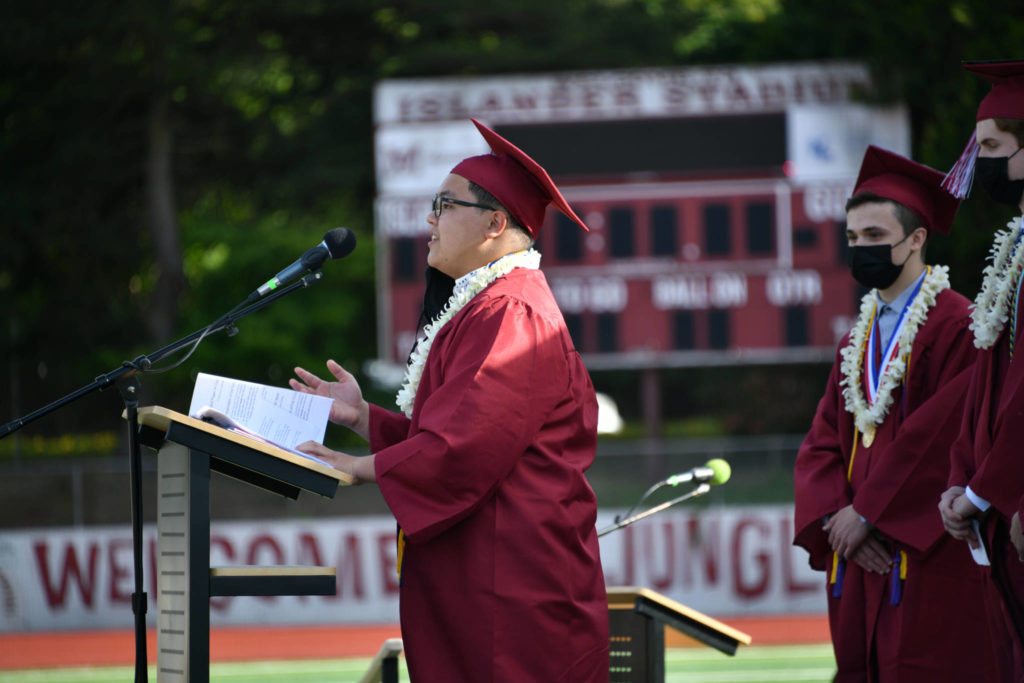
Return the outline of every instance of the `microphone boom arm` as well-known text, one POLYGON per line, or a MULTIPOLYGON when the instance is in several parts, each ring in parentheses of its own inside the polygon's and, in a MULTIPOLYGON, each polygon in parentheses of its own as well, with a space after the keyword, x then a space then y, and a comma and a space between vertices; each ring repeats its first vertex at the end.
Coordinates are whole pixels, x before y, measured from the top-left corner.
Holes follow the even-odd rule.
POLYGON ((611 525, 598 532, 598 538, 618 529, 625 527, 652 515, 685 501, 705 494, 710 491, 711 485, 706 482, 702 482, 698 487, 683 495, 643 511, 621 520, 617 520, 611 525))
POLYGON ((140 356, 133 361, 124 361, 120 367, 99 376, 91 383, 45 406, 0 427, 0 440, 24 426, 94 391, 106 389, 120 381, 142 372, 146 372, 154 362, 158 361, 203 337, 223 330, 233 328, 236 321, 264 307, 300 287, 307 287, 322 277, 321 271, 314 271, 288 286, 278 290, 263 299, 244 307, 239 307, 224 315, 214 323, 149 354, 140 356))

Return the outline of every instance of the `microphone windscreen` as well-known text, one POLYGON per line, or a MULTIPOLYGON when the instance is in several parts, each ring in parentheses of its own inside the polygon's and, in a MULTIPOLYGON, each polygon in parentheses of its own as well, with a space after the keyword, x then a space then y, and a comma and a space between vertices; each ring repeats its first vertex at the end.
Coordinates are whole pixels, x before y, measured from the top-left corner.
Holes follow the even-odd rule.
POLYGON ((719 458, 715 458, 708 461, 705 466, 712 470, 714 474, 709 483, 713 485, 718 485, 727 482, 731 476, 731 467, 727 461, 719 458))
POLYGON ((356 246, 356 236, 350 229, 339 227, 331 230, 326 233, 323 240, 332 259, 343 258, 352 252, 356 246))

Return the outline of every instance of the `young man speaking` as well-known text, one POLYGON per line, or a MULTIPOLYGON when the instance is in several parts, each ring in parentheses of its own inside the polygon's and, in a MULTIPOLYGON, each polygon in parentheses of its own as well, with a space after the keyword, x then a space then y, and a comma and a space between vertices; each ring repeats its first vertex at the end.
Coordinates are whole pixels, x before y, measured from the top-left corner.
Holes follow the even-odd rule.
POLYGON ((311 442, 299 446, 363 481, 376 481, 399 525, 400 617, 407 662, 412 681, 503 683, 513 681, 596 683, 609 681, 608 608, 596 534, 596 499, 583 473, 595 457, 597 409, 595 391, 541 270, 539 253, 532 248, 549 203, 586 229, 541 166, 502 137, 474 120, 494 153, 464 159, 442 182, 429 215, 428 264, 456 281, 452 294, 413 351, 398 399, 401 414, 366 404, 353 377, 332 361, 327 366, 337 381, 326 382, 299 368, 292 388, 334 397, 332 420, 368 437, 373 455, 357 458, 311 442))

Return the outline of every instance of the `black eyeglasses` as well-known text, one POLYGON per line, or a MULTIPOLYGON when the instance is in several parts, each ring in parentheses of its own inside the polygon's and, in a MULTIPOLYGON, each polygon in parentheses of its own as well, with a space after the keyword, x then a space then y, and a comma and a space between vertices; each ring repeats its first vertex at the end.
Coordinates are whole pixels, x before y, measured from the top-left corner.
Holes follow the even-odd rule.
POLYGON ((444 204, 453 204, 462 206, 493 210, 498 210, 493 207, 485 205, 458 200, 450 197, 439 195, 434 196, 432 204, 432 209, 435 216, 439 218, 442 214, 444 204))

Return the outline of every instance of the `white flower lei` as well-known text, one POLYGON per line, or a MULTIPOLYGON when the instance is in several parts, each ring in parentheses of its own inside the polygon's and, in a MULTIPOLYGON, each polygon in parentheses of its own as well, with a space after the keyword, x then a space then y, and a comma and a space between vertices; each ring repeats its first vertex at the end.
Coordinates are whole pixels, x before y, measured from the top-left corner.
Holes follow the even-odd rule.
POLYGON ((870 405, 865 397, 862 382, 863 363, 869 330, 877 300, 874 289, 863 297, 858 320, 851 332, 848 346, 841 350, 842 361, 841 366, 843 392, 846 410, 854 416, 856 428, 863 433, 867 433, 883 422, 893 401, 892 392, 902 381, 906 368, 906 359, 920 326, 925 322, 930 308, 935 304, 937 295, 949 287, 948 268, 944 266, 935 266, 930 268, 923 281, 920 290, 906 312, 906 318, 898 342, 899 356, 883 368, 875 403, 870 405))
POLYGON ((536 250, 530 249, 509 254, 499 259, 492 266, 480 268, 469 274, 465 284, 457 286, 439 316, 424 327, 424 336, 414 348, 408 363, 403 384, 396 397, 397 404, 407 417, 411 417, 415 398, 429 352, 437 332, 472 299, 495 280, 520 267, 532 269, 539 268, 541 256, 536 250))
POLYGON ((1015 249, 1019 218, 1007 223, 1008 230, 997 232, 988 259, 992 262, 984 269, 982 286, 972 306, 970 328, 974 334, 974 345, 981 350, 991 348, 999 337, 1008 319, 1008 312, 1019 277, 1020 268, 1024 260, 1024 249, 1015 249))

